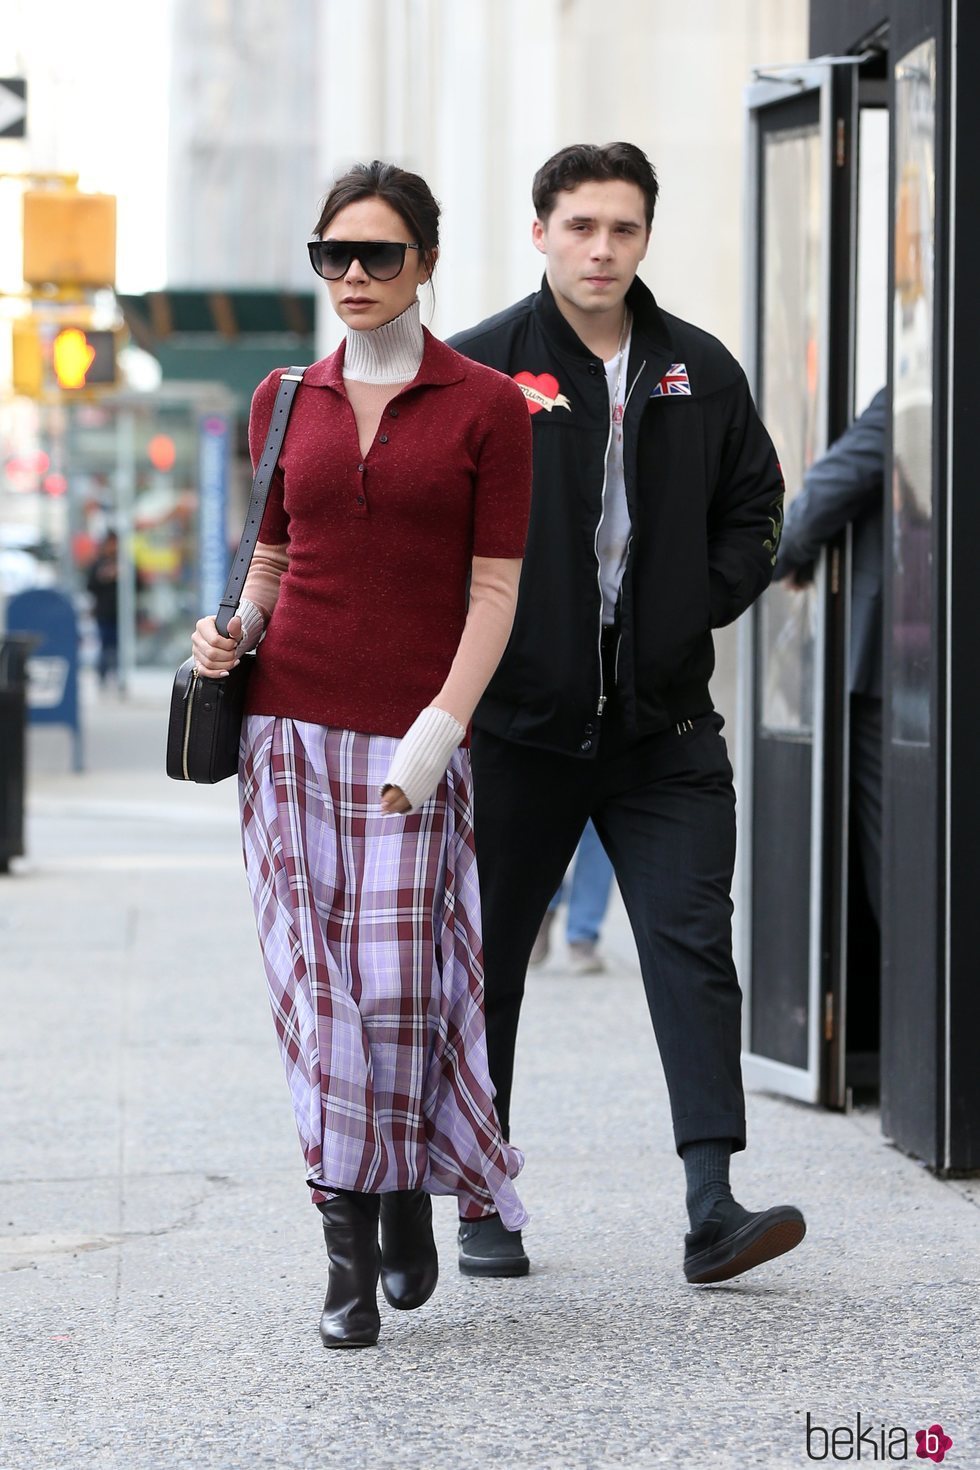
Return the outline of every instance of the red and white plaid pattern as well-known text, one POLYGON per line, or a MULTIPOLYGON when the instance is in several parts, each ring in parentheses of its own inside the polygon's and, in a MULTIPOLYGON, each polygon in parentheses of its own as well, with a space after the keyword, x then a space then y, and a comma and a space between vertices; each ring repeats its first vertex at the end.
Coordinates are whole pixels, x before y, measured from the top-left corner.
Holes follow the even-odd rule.
POLYGON ((254 714, 244 721, 240 769, 240 794, 245 858, 276 1026, 314 1202, 336 1189, 377 1192, 423 1187, 433 1194, 456 1194, 464 1219, 498 1212, 506 1228, 519 1229, 528 1219, 512 1182, 524 1164, 523 1155, 501 1137, 486 1058, 478 882, 473 839, 468 750, 457 751, 435 796, 408 816, 381 816, 377 799, 397 740, 254 714))

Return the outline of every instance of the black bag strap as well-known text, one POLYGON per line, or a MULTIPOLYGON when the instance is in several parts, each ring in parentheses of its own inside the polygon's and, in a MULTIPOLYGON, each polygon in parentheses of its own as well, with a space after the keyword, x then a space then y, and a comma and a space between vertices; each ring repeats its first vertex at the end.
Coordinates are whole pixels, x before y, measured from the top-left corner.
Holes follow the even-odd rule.
POLYGON ((228 623, 237 611, 260 529, 274 472, 277 466, 295 392, 307 368, 292 366, 281 377, 265 444, 254 475, 251 497, 245 524, 216 617, 217 632, 227 638, 228 623))

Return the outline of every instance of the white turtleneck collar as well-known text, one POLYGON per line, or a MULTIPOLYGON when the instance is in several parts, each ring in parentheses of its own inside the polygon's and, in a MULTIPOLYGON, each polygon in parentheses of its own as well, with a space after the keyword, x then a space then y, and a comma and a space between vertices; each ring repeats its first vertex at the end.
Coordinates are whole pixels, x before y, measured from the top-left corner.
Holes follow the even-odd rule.
POLYGON ((394 319, 373 330, 348 329, 343 365, 343 376, 345 380, 379 384, 391 384, 411 381, 416 376, 423 356, 424 340, 420 317, 420 305, 417 298, 407 309, 394 319))

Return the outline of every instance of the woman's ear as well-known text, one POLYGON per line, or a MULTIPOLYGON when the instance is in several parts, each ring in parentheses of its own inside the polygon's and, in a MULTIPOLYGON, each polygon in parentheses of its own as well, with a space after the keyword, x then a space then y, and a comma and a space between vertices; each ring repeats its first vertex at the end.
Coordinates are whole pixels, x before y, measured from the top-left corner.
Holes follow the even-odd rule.
POLYGON ((426 284, 430 281, 439 257, 439 249, 437 247, 424 253, 421 265, 420 280, 420 284, 426 284))

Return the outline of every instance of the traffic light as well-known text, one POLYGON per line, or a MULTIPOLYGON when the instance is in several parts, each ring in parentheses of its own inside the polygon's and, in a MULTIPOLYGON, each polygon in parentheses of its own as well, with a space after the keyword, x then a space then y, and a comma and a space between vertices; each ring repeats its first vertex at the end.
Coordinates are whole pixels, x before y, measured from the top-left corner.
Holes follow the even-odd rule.
POLYGON ((51 362, 56 383, 62 390, 75 391, 87 388, 113 386, 117 381, 116 358, 116 333, 110 329, 93 329, 73 325, 62 327, 53 338, 51 349, 51 362))
POLYGON ((114 284, 116 252, 116 199, 113 195, 85 194, 73 189, 27 190, 23 197, 23 272, 25 281, 32 286, 53 285, 78 288, 108 286, 114 284))
POLYGON ((84 396, 113 388, 118 384, 117 352, 126 339, 125 327, 93 328, 77 321, 44 319, 37 316, 26 316, 13 321, 13 385, 15 393, 47 401, 63 400, 70 395, 84 396))
POLYGON ((12 322, 13 387, 15 393, 35 398, 41 397, 44 385, 44 363, 41 340, 37 322, 32 318, 18 318, 12 322))

